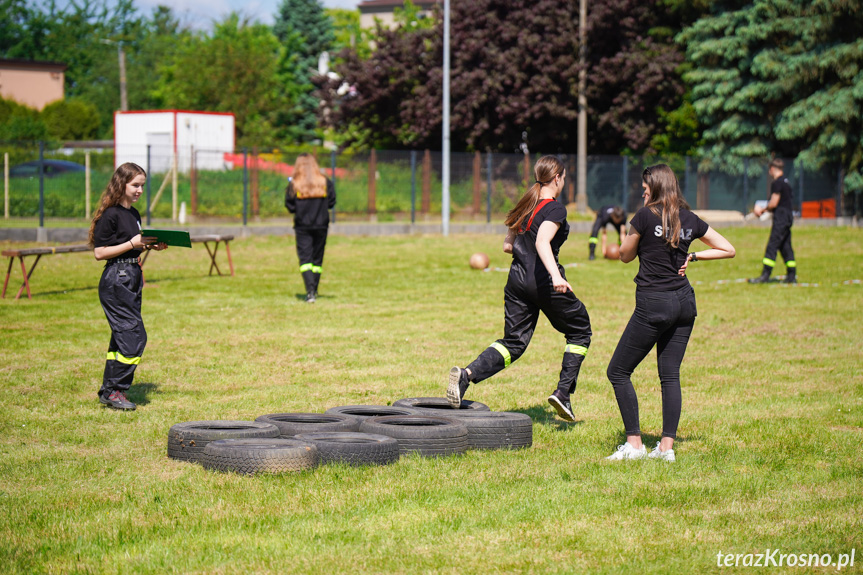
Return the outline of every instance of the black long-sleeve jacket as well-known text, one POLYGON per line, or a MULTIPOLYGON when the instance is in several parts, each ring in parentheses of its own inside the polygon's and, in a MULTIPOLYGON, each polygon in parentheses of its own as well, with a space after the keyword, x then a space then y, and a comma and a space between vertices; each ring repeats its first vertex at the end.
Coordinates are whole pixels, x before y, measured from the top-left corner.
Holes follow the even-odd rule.
POLYGON ((326 229, 329 224, 329 209, 333 208, 336 202, 335 187, 331 180, 327 178, 326 191, 326 197, 298 199, 293 189, 293 183, 289 181, 285 194, 285 206, 289 212, 294 214, 294 228, 307 229, 326 229))

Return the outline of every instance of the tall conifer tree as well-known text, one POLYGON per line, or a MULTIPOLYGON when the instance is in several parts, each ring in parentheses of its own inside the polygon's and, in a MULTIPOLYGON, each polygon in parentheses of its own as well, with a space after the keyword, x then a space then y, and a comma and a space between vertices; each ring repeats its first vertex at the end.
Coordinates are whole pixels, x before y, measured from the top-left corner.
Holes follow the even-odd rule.
POLYGON ((309 141, 318 137, 317 118, 319 103, 312 80, 317 74, 318 60, 322 53, 329 50, 334 40, 331 20, 326 14, 319 0, 283 0, 279 8, 273 30, 284 49, 280 68, 281 82, 291 103, 288 109, 279 112, 277 123, 284 137, 298 141, 309 141))

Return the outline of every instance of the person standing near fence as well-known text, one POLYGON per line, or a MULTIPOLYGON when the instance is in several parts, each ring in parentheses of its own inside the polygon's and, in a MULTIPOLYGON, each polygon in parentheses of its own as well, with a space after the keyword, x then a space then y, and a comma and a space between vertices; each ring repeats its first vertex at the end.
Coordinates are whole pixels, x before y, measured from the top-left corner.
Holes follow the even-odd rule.
POLYGON ((615 230, 619 235, 619 244, 623 242, 626 231, 626 212, 619 206, 608 205, 601 207, 597 214, 589 239, 589 260, 595 260, 595 249, 598 242, 598 236, 601 230, 602 236, 601 248, 603 257, 605 255, 607 236, 607 226, 612 225, 615 230))
POLYGON ((504 252, 512 254, 513 258, 504 292, 505 308, 505 337, 494 342, 465 368, 454 367, 450 370, 446 395, 451 406, 458 409, 469 385, 489 378, 520 358, 528 346, 542 311, 555 329, 565 335, 565 345, 558 385, 547 400, 565 421, 575 421, 570 396, 575 390, 580 367, 588 350, 592 334, 588 313, 566 279, 564 269, 558 262, 558 254, 569 233, 566 208, 556 200, 564 186, 566 174, 563 164, 555 156, 543 156, 535 165, 535 183, 508 214, 504 222, 509 229, 503 244, 504 252))
POLYGON ((99 299, 111 329, 111 335, 101 388, 98 393, 100 402, 112 408, 123 410, 134 410, 137 406, 126 397, 147 342, 147 336, 141 314, 143 278, 138 258, 144 249, 164 250, 168 246, 163 243, 154 244, 157 238, 141 237, 141 218, 139 212, 132 206, 143 193, 147 173, 135 163, 125 163, 117 168, 103 194, 89 230, 89 243, 94 249, 94 256, 97 261, 107 260, 99 284, 99 299))
POLYGON ((694 291, 685 275, 689 262, 733 258, 736 251, 726 239, 691 212, 682 194, 675 174, 668 165, 660 164, 645 169, 642 175, 644 206, 638 210, 630 222, 630 230, 620 249, 620 260, 627 263, 639 257, 639 270, 634 280, 636 284, 636 307, 621 337, 607 368, 607 376, 613 387, 624 425, 626 440, 608 459, 616 460, 648 457, 675 461, 673 447, 681 411, 680 368, 697 314, 694 291), (657 361, 662 393, 663 428, 661 440, 648 456, 641 438, 637 397, 631 379, 632 373, 655 345, 657 349, 657 361), (687 254, 692 241, 699 238, 711 249, 687 254))
POLYGON ((289 212, 294 214, 294 226, 297 252, 299 260, 300 270, 305 286, 307 303, 314 303, 317 298, 329 223, 329 210, 334 207, 336 200, 334 183, 322 174, 315 157, 311 154, 303 153, 298 156, 294 166, 294 173, 287 186, 285 196, 285 205, 289 212))
POLYGON ((766 210, 772 212, 773 218, 771 231, 763 260, 763 269, 760 277, 748 279, 750 283, 767 283, 776 264, 776 257, 777 251, 781 253, 786 267, 785 283, 796 283, 796 271, 797 267, 791 240, 791 228, 793 224, 793 191, 788 179, 784 175, 784 162, 778 158, 771 161, 767 172, 773 180, 771 187, 769 201, 765 209, 757 205, 753 211, 755 215, 760 217, 766 210))

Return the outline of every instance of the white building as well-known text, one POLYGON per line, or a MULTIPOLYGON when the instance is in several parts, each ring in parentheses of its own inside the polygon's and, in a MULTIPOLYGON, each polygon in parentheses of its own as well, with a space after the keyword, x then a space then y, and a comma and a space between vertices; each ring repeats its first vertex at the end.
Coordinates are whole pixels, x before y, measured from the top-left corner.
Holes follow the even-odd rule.
POLYGON ((126 162, 133 162, 148 170, 148 145, 149 149, 149 173, 166 173, 170 168, 176 154, 178 171, 187 173, 190 169, 194 151, 196 169, 213 170, 231 169, 233 165, 225 155, 234 153, 235 143, 235 116, 231 113, 201 112, 173 110, 114 112, 114 127, 115 167, 126 162))

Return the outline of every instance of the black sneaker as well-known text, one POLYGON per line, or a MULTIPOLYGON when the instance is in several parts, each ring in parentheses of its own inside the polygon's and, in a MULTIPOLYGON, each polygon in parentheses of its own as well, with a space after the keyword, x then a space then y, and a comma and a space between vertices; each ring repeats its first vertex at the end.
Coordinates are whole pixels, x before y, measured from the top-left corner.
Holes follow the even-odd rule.
POLYGON ((466 370, 456 367, 452 367, 449 373, 446 397, 453 409, 459 409, 464 395, 470 384, 466 370))
POLYGON ((788 273, 784 279, 783 278, 783 283, 790 284, 797 284, 796 273, 788 273))
POLYGON ((589 256, 589 260, 592 261, 596 259, 595 254, 591 253, 589 256))
POLYGON ((112 408, 122 410, 136 410, 136 405, 128 400, 124 393, 120 391, 113 391, 107 396, 100 394, 99 398, 100 402, 112 408))
POLYGON ((575 422, 575 418, 572 409, 570 399, 569 397, 565 397, 559 390, 555 390, 548 398, 549 404, 554 407, 560 417, 566 421, 575 422))
POLYGON ((757 278, 752 278, 748 279, 748 283, 753 284, 758 284, 767 283, 770 281, 770 277, 771 276, 762 274, 762 275, 757 278))
POLYGON ((308 303, 315 303, 316 301, 316 293, 312 291, 308 292, 305 301, 308 303))

